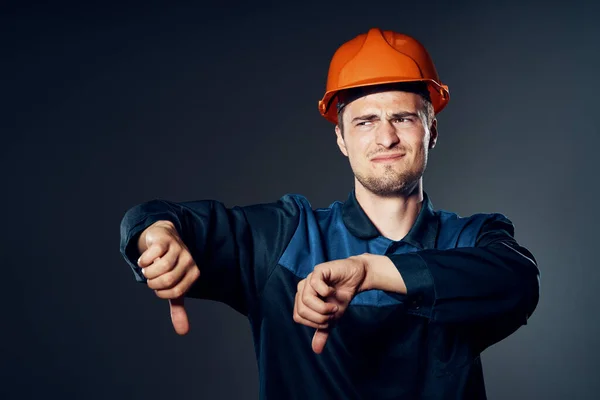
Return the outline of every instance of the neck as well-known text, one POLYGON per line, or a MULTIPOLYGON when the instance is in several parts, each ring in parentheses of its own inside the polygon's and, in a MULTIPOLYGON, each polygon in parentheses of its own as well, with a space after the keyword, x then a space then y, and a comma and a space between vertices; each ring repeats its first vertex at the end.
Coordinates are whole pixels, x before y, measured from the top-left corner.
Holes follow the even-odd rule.
POLYGON ((355 192, 358 203, 375 226, 384 237, 396 241, 400 240, 405 237, 415 222, 422 206, 423 198, 422 177, 413 190, 408 193, 404 193, 394 196, 384 197, 374 194, 366 189, 355 178, 355 192))

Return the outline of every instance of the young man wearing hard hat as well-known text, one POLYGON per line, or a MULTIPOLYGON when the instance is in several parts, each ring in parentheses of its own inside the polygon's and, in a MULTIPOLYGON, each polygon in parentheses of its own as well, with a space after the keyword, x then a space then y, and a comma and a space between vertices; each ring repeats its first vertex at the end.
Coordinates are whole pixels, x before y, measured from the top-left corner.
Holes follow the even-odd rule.
POLYGON ((466 217, 434 208, 421 183, 429 152, 437 140, 435 115, 449 102, 448 87, 442 85, 427 51, 413 37, 374 28, 342 45, 332 58, 325 95, 319 103, 320 114, 335 124, 338 147, 349 160, 356 183, 346 202, 336 202, 327 208, 314 210, 303 196, 287 195, 274 203, 228 208, 214 200, 178 203, 156 200, 135 206, 126 213, 121 224, 121 251, 139 281, 145 282, 160 297, 170 300, 173 325, 183 335, 190 329, 183 304, 184 296, 222 301, 250 318, 260 377, 260 398, 282 399, 485 399, 485 390, 479 353, 523 326, 536 307, 539 294, 539 273, 533 255, 515 241, 512 223, 503 214, 478 214, 466 217))

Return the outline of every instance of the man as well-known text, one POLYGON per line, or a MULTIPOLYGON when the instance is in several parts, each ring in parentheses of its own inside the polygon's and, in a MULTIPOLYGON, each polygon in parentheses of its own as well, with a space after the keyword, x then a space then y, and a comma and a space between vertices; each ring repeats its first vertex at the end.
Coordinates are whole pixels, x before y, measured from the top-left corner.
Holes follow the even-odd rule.
POLYGON ((288 194, 275 203, 228 208, 214 200, 179 203, 155 200, 131 208, 121 223, 121 251, 139 281, 144 281, 160 298, 169 299, 173 325, 178 334, 188 333, 189 326, 183 303, 184 297, 212 299, 226 303, 250 319, 259 370, 261 398, 286 399, 485 399, 480 353, 524 325, 538 303, 538 270, 532 254, 515 241, 512 223, 503 214, 478 214, 464 218, 446 211, 435 211, 423 188, 422 177, 438 135, 435 115, 449 102, 448 88, 441 84, 431 60, 423 46, 409 36, 374 28, 339 47, 331 62, 326 93, 318 105, 322 115, 334 124, 338 147, 349 160, 356 184, 345 203, 335 202, 328 208, 313 210, 305 197, 288 194))

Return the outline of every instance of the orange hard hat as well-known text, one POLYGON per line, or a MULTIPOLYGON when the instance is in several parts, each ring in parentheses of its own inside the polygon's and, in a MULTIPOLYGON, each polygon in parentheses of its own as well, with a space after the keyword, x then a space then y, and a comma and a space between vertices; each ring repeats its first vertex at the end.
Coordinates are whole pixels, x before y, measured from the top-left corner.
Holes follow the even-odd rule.
POLYGON ((449 101, 449 88, 441 83, 431 58, 424 46, 415 39, 404 34, 372 28, 367 34, 363 33, 339 47, 332 58, 329 69, 325 95, 319 102, 319 112, 328 120, 337 124, 337 93, 342 90, 352 88, 390 83, 422 81, 427 83, 434 111, 437 115, 449 101))

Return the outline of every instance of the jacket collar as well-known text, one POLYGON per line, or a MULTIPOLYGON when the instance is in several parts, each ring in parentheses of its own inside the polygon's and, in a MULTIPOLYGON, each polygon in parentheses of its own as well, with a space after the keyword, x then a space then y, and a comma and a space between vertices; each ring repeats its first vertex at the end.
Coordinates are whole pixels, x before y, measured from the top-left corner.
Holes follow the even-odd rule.
MULTIPOLYGON (((412 245, 420 249, 434 249, 437 236, 439 223, 428 195, 424 192, 423 204, 415 222, 407 234, 402 241, 412 245)), ((343 221, 347 229, 356 237, 367 240, 382 236, 366 214, 358 202, 355 195, 355 190, 352 190, 342 208, 342 215, 343 221)))

